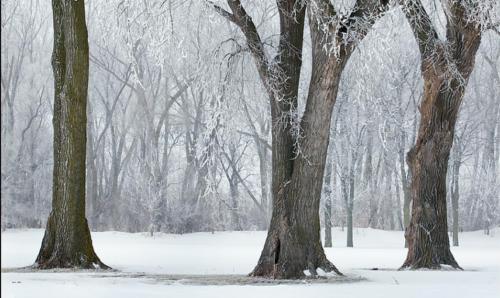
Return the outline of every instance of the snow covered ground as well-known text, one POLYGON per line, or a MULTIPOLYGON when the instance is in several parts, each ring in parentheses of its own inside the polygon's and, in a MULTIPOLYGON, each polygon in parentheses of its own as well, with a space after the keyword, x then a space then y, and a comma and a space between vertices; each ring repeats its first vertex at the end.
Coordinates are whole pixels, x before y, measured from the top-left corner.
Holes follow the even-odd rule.
MULTIPOLYGON (((123 298, 162 297, 232 297, 241 298, 288 297, 361 297, 380 298, 402 297, 406 298, 419 297, 429 298, 434 297, 471 297, 475 298, 500 297, 500 229, 492 230, 492 237, 479 232, 460 233, 461 246, 452 250, 457 260, 466 271, 395 271, 403 262, 406 252, 403 246, 403 232, 366 229, 356 229, 354 234, 355 248, 345 248, 346 234, 339 229, 334 230, 334 247, 326 249, 329 258, 341 271, 351 277, 364 276, 364 281, 323 284, 312 283, 260 285, 210 285, 188 284, 181 281, 174 281, 166 275, 219 275, 244 275, 251 271, 259 256, 265 238, 266 232, 232 232, 198 233, 182 235, 158 234, 152 237, 145 233, 100 232, 92 234, 94 246, 102 261, 120 271, 107 273, 97 272, 1 272, 1 296, 6 298, 15 297, 62 297, 119 297, 123 298)), ((43 230, 9 230, 1 233, 1 269, 31 265, 36 257, 43 235, 43 230)))

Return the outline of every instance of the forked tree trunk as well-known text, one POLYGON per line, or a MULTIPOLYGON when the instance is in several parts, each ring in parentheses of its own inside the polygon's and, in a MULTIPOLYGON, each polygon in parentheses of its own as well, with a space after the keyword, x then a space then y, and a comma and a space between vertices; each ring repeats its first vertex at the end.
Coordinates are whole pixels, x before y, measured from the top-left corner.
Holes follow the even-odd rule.
MULTIPOLYGON (((319 206, 322 186, 324 165, 328 143, 331 112, 326 108, 324 118, 328 117, 327 127, 322 127, 322 144, 317 144, 324 152, 321 157, 317 155, 312 158, 322 160, 313 167, 309 167, 303 162, 304 156, 295 159, 295 144, 291 129, 291 122, 299 120, 290 118, 297 107, 297 98, 301 66, 301 54, 305 13, 305 8, 300 9, 294 18, 292 13, 296 7, 294 1, 282 1, 280 18, 282 33, 282 41, 281 64, 279 68, 284 76, 281 80, 285 79, 279 87, 284 100, 272 101, 271 106, 273 124, 272 133, 273 140, 272 147, 273 172, 272 181, 273 208, 270 226, 264 247, 257 265, 250 275, 278 278, 300 278, 304 276, 304 271, 309 270, 312 274, 316 273, 316 268, 321 267, 326 271, 339 271, 327 259, 322 248, 320 236, 319 206)), ((312 108, 309 99, 304 116, 318 110, 312 108)), ((317 98, 315 103, 326 102, 325 98, 317 98)), ((324 119, 310 119, 318 125, 324 119)), ((333 106, 334 99, 330 98, 329 103, 333 106)), ((306 150, 303 144, 300 150, 306 150)), ((302 127, 306 136, 305 127, 302 127)))
POLYGON ((300 278, 304 276, 304 271, 308 271, 312 276, 317 275, 316 269, 320 268, 327 272, 333 271, 341 275, 335 266, 327 259, 321 244, 320 231, 319 207, 329 138, 330 122, 340 76, 340 68, 336 59, 331 59, 329 63, 321 59, 314 63, 309 95, 301 126, 305 135, 299 144, 301 153, 294 161, 291 179, 283 182, 281 188, 274 195, 279 199, 274 201, 273 214, 266 242, 258 264, 252 273, 253 276, 267 276, 277 278, 300 278))
POLYGON ((89 66, 87 31, 85 21, 84 0, 71 1, 59 0, 53 0, 54 44, 52 60, 55 82, 54 115, 53 121, 54 131, 54 150, 53 193, 52 210, 49 216, 45 233, 39 253, 34 266, 41 269, 56 268, 109 268, 100 261, 93 249, 90 233, 85 215, 85 187, 86 135, 87 117, 86 113, 89 66))
MULTIPOLYGON (((264 86, 271 100, 272 134, 272 185, 273 207, 270 228, 258 263, 250 275, 278 278, 302 278, 306 269, 314 276, 318 267, 326 271, 334 271, 341 274, 326 258, 321 243, 320 232, 319 208, 329 137, 329 131, 333 107, 335 103, 340 75, 353 48, 352 43, 341 46, 340 57, 333 57, 325 50, 324 42, 337 41, 348 28, 336 28, 331 21, 336 15, 334 8, 328 0, 316 0, 314 7, 323 6, 312 14, 314 19, 311 23, 313 39, 313 69, 306 108, 300 123, 300 139, 291 124, 297 124, 297 99, 302 59, 302 49, 305 14, 305 3, 299 0, 278 0, 277 4, 280 17, 280 42, 275 64, 268 61, 262 41, 250 16, 246 13, 239 0, 227 0, 231 13, 215 5, 215 9, 223 16, 238 26, 245 36, 264 86)), ((355 8, 345 27, 359 21, 365 21, 367 15, 373 15, 380 12, 379 8, 361 1, 362 5, 355 8)), ((363 37, 366 32, 358 32, 363 37)), ((374 24, 372 19, 367 25, 374 24)))
POLYGON ((412 214, 410 224, 405 234, 409 247, 407 257, 402 267, 415 269, 422 268, 439 269, 443 265, 449 265, 455 268, 460 268, 450 250, 448 232, 446 198, 446 177, 450 152, 452 146, 456 121, 466 86, 474 65, 475 57, 481 38, 481 26, 468 20, 467 9, 462 6, 463 2, 450 2, 445 12, 448 19, 445 44, 439 40, 438 35, 420 0, 413 0, 404 2, 403 9, 414 33, 421 55, 421 67, 424 80, 424 89, 423 100, 420 107, 421 119, 416 144, 408 153, 407 160, 411 175, 412 214))
MULTIPOLYGON (((312 73, 305 110, 300 121, 300 136, 297 141, 297 149, 289 127, 282 130, 281 125, 273 125, 273 213, 266 241, 258 263, 251 275, 278 278, 302 278, 306 272, 315 277, 318 269, 343 275, 327 258, 321 244, 319 210, 322 186, 329 142, 331 119, 342 72, 355 46, 353 43, 343 43, 343 33, 348 29, 332 27, 330 22, 336 14, 331 2, 321 0, 308 7, 312 45, 312 73), (334 40, 342 46, 337 56, 325 49, 325 44, 332 44, 334 40)), ((285 54, 281 60, 283 69, 294 65, 298 66, 286 82, 285 86, 293 86, 295 101, 300 71, 300 56, 296 54, 298 44, 302 49, 302 40, 303 14, 282 13, 281 18, 281 28, 292 29, 281 33, 290 38, 284 49, 285 54), (296 26, 298 20, 302 22, 302 26, 296 26), (285 59, 290 56, 295 58, 291 60, 285 59)), ((356 21, 369 19, 362 27, 367 30, 384 11, 386 3, 381 6, 356 6, 346 26, 350 26, 356 21), (368 19, 367 15, 378 16, 368 19)), ((280 114, 272 113, 274 123, 282 123, 276 120, 283 118, 283 109, 280 114)), ((295 4, 291 0, 288 4, 288 11, 293 12, 295 4)), ((362 39, 368 32, 360 31, 357 38, 362 39)), ((284 92, 286 100, 289 93, 284 92)), ((282 4, 287 1, 277 1, 282 4)))
MULTIPOLYGON (((290 204, 289 188, 294 168, 294 142, 291 130, 291 114, 297 106, 297 99, 302 61, 302 55, 303 33, 305 21, 305 9, 298 9, 295 19, 292 15, 295 8, 295 1, 282 1, 278 3, 280 14, 280 26, 281 32, 279 65, 275 74, 280 78, 273 82, 278 93, 276 98, 271 91, 272 143, 272 213, 266 241, 257 265, 249 275, 254 276, 262 276, 276 278, 299 278, 305 275, 303 271, 307 268, 305 252, 312 256, 319 253, 324 255, 318 234, 318 239, 305 239, 314 235, 301 230, 300 224, 296 220, 293 214, 294 208, 290 204), (309 240, 314 244, 312 248, 308 246, 309 240)), ((310 221, 314 222, 314 214, 310 221)))

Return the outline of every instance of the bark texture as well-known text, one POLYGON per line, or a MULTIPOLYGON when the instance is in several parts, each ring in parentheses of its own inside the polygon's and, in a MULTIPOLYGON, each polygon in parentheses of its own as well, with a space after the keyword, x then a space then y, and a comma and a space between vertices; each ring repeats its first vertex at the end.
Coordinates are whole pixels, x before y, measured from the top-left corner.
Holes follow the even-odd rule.
POLYGON ((49 216, 45 233, 39 253, 34 266, 42 269, 57 268, 110 268, 100 261, 93 249, 90 233, 85 215, 85 179, 87 108, 87 94, 89 70, 89 54, 87 32, 85 21, 84 0, 69 1, 65 0, 53 0, 54 45, 52 59, 52 63, 55 81, 54 114, 53 122, 54 132, 54 150, 53 193, 52 210, 49 216))
POLYGON ((269 95, 272 121, 272 215, 267 237, 258 263, 250 275, 282 279, 301 278, 305 276, 304 271, 308 271, 313 276, 317 275, 316 268, 341 274, 333 264, 327 259, 321 244, 319 210, 322 186, 328 146, 331 118, 337 94, 341 73, 355 46, 353 41, 344 41, 344 35, 355 22, 362 22, 358 36, 364 37, 376 18, 370 17, 383 11, 388 1, 358 1, 351 15, 347 16, 347 22, 337 27, 332 20, 336 17, 336 13, 329 0, 316 0, 311 3, 298 0, 278 0, 277 4, 280 17, 280 42, 275 63, 270 63, 264 51, 264 46, 252 20, 238 0, 227 0, 231 13, 215 5, 215 9, 224 17, 238 26, 244 34, 253 57, 262 82, 269 95), (300 120, 297 115, 297 99, 302 61, 303 34, 306 10, 306 3, 311 8, 309 17, 313 44, 313 69, 305 111, 300 120), (325 49, 325 43, 330 44, 337 43, 341 45, 340 54, 336 58, 334 53, 325 49))
POLYGON ((411 191, 412 205, 411 220, 405 234, 409 248, 407 257, 402 267, 415 269, 422 268, 439 269, 443 265, 449 265, 455 268, 460 268, 450 250, 447 219, 446 196, 446 178, 449 158, 454 136, 455 125, 467 82, 474 66, 475 55, 479 46, 481 38, 480 26, 468 20, 465 8, 458 2, 446 1, 449 9, 446 10, 447 22, 446 42, 441 42, 420 0, 413 0, 404 2, 403 9, 412 28, 422 56, 422 72, 424 80, 424 92, 420 108, 421 120, 416 143, 406 156, 411 174, 411 191))
MULTIPOLYGON (((386 8, 387 3, 383 1, 365 2, 361 1, 357 3, 346 24, 338 27, 330 24, 336 13, 330 1, 314 1, 308 8, 312 40, 313 58, 312 75, 305 110, 300 122, 300 130, 296 146, 279 146, 278 138, 286 138, 287 142, 294 141, 289 132, 284 131, 280 133, 273 131, 273 214, 265 245, 258 263, 251 275, 279 278, 302 278, 306 270, 314 277, 317 273, 317 268, 342 275, 340 271, 327 259, 321 244, 319 210, 327 153, 332 113, 337 95, 341 74, 356 45, 353 41, 346 41, 343 34, 357 21, 363 19, 362 30, 357 32, 358 36, 357 42, 365 36, 369 29, 386 8), (325 44, 340 44, 340 50, 337 56, 333 53, 325 49, 325 44), (375 14, 375 19, 366 16, 375 14), (283 175, 277 175, 280 171, 283 175)), ((293 24, 297 18, 292 18, 285 13, 282 17, 282 29, 284 21, 293 24)), ((273 114, 273 119, 280 116, 273 114)))

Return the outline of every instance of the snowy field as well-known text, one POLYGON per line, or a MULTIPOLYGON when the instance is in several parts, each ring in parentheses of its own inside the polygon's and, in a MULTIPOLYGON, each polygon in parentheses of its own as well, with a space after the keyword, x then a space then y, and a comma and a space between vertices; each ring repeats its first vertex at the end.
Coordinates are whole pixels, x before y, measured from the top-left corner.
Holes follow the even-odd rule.
POLYGON ((196 282, 200 277, 193 278, 188 275, 211 275, 213 280, 225 279, 214 275, 229 275, 228 284, 251 271, 259 256, 265 238, 266 232, 232 232, 198 233, 182 235, 158 234, 152 237, 145 233, 100 232, 92 234, 94 246, 102 261, 119 271, 113 272, 10 272, 7 268, 28 266, 33 263, 41 243, 44 230, 9 230, 2 233, 1 268, 1 296, 5 298, 38 297, 64 298, 75 297, 119 297, 123 298, 162 297, 231 297, 239 298, 291 297, 379 297, 383 298, 400 297, 408 298, 417 297, 429 298, 434 297, 469 297, 473 298, 500 297, 500 229, 496 228, 489 237, 480 232, 460 233, 461 247, 451 249, 464 271, 396 271, 405 258, 406 251, 403 247, 403 232, 366 229, 356 229, 354 234, 355 248, 345 248, 345 233, 338 229, 333 230, 334 247, 326 249, 329 258, 343 273, 352 278, 363 277, 363 281, 324 284, 318 283, 230 285, 196 282))

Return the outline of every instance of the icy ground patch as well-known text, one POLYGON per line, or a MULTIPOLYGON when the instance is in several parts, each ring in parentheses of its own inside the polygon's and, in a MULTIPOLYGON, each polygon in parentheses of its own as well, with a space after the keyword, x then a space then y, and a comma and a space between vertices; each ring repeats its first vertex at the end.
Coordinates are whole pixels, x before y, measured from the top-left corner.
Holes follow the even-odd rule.
POLYGON ((475 298, 500 297, 500 228, 492 231, 493 236, 486 236, 481 232, 460 233, 461 246, 452 250, 459 263, 466 271, 395 271, 404 261, 406 251, 403 247, 403 233, 399 232, 368 229, 356 229, 354 234, 355 248, 345 248, 346 234, 339 229, 334 229, 334 247, 326 249, 329 259, 349 278, 344 281, 325 283, 248 283, 244 275, 252 270, 258 259, 265 238, 266 232, 232 232, 198 233, 181 235, 157 234, 153 237, 145 233, 100 232, 92 234, 95 250, 103 262, 120 271, 116 272, 10 272, 3 269, 31 265, 34 261, 43 237, 43 230, 9 230, 1 234, 2 241, 1 264, 2 297, 94 297, 118 297, 122 298, 143 297, 232 297, 241 298, 288 297, 379 297, 383 298, 400 297, 440 297, 471 297, 475 298), (367 279, 362 281, 356 281, 359 276, 367 279))

